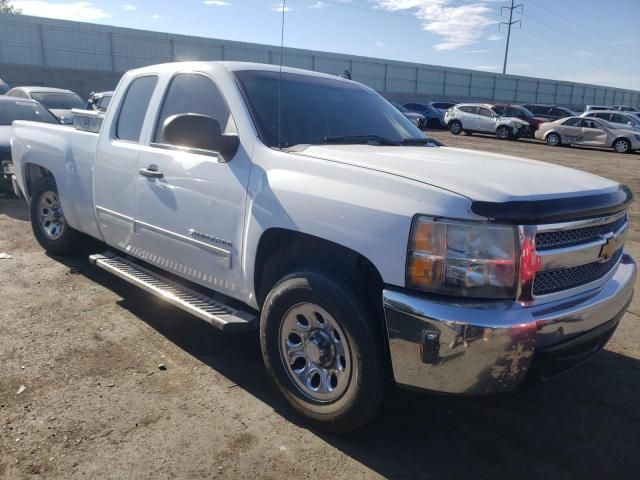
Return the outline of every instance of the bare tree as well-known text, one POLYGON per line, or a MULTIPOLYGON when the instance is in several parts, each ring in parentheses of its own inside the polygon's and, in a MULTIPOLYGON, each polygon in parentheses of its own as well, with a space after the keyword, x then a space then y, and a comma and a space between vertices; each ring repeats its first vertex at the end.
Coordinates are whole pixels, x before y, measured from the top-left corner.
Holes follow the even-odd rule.
POLYGON ((8 0, 0 0, 0 13, 18 14, 22 13, 20 9, 15 8, 14 6, 10 4, 8 0))

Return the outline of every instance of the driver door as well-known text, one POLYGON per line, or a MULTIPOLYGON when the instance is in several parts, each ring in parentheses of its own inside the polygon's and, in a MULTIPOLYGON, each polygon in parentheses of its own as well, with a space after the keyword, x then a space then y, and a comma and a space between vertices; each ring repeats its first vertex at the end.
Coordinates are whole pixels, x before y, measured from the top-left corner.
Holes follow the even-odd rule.
POLYGON ((188 280, 230 295, 238 294, 241 277, 240 259, 247 187, 250 169, 250 157, 241 144, 233 158, 224 159, 214 152, 183 148, 164 139, 162 128, 167 119, 175 115, 190 113, 205 115, 218 121, 224 133, 236 133, 235 123, 223 96, 210 76, 195 72, 176 73, 170 81, 161 104, 156 124, 149 130, 147 139, 138 159, 136 181, 136 236, 132 253, 150 263, 155 264, 188 280))

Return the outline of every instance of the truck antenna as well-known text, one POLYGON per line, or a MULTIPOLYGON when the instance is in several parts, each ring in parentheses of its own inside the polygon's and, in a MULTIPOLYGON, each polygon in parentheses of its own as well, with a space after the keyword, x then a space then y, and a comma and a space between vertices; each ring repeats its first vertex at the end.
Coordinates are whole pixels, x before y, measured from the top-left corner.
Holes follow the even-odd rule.
POLYGON ((285 16, 286 8, 286 0, 283 0, 281 6, 282 10, 281 31, 280 58, 279 72, 278 91, 278 149, 282 150, 282 142, 281 144, 282 136, 282 107, 281 94, 282 72, 283 63, 284 41, 285 16))

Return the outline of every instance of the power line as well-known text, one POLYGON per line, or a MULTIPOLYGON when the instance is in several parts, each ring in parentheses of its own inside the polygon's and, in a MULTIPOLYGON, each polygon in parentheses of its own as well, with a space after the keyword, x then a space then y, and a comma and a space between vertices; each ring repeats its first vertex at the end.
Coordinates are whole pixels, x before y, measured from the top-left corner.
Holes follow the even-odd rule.
POLYGON ((506 69, 509 47, 510 40, 511 30, 512 25, 517 24, 522 25, 521 20, 513 21, 513 10, 520 8, 522 12, 524 9, 522 4, 514 5, 514 0, 511 0, 511 7, 501 7, 501 16, 505 9, 509 11, 509 22, 500 22, 499 26, 503 25, 507 25, 508 30, 506 44, 504 60, 502 74, 506 74, 506 69))

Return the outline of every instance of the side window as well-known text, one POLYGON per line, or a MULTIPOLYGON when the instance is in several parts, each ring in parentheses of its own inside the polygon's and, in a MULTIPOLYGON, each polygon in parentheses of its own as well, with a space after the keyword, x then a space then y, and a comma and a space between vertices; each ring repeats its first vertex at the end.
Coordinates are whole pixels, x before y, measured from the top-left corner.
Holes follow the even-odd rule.
POLYGON ((185 73, 174 76, 167 90, 156 126, 156 130, 153 139, 153 143, 166 143, 162 137, 162 128, 166 120, 170 117, 177 114, 192 113, 208 116, 216 120, 220 125, 223 133, 236 133, 236 127, 224 98, 216 86, 210 78, 201 74, 191 73, 185 73))
POLYGON ((477 107, 473 106, 463 106, 458 109, 465 113, 474 114, 478 113, 477 112, 477 107))
POLYGON ((610 114, 606 113, 597 113, 589 116, 596 118, 600 118, 608 121, 610 118, 610 114))
POLYGON ((577 117, 572 117, 574 118, 570 118, 563 122, 564 127, 565 126, 572 127, 579 127, 582 119, 577 117))
POLYGON ((611 114, 611 116, 610 121, 614 123, 626 124, 630 122, 631 120, 625 116, 620 114, 611 114))
POLYGON ((152 95, 158 80, 157 76, 144 76, 136 79, 131 83, 125 95, 119 115, 116 127, 116 138, 126 141, 135 142, 139 141, 144 121, 152 95))
POLYGON ((557 108, 552 108, 550 111, 549 115, 553 116, 554 117, 562 118, 568 116, 566 112, 561 109, 557 108))
POLYGON ((486 117, 493 117, 493 112, 487 108, 481 107, 479 107, 478 110, 478 115, 480 115, 486 117))
POLYGON ((600 124, 596 121, 587 119, 583 119, 582 124, 582 128, 598 129, 602 128, 600 124))
POLYGON ((102 97, 99 103, 99 109, 102 111, 106 111, 110 103, 112 97, 110 96, 105 96, 103 97, 102 97))

